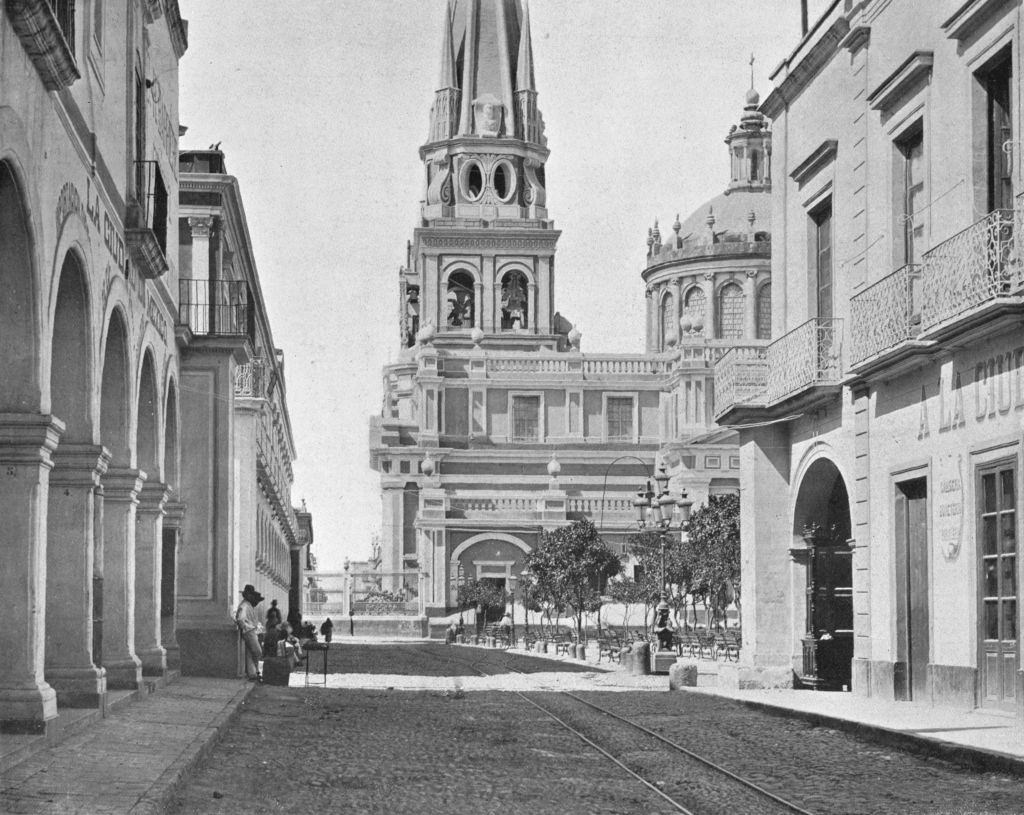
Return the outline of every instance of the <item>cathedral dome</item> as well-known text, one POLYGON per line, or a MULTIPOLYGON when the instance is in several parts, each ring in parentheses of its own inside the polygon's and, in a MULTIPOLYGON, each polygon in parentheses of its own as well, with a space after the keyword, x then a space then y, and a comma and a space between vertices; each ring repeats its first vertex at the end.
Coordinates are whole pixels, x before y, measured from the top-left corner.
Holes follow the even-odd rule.
POLYGON ((679 234, 682 244, 711 243, 711 231, 715 236, 715 242, 727 242, 748 241, 750 234, 764 233, 765 238, 770 238, 771 224, 771 194, 764 190, 753 191, 740 189, 721 194, 704 203, 683 221, 679 234), (715 221, 709 229, 708 220, 713 215, 715 221), (751 212, 755 216, 752 223, 750 219, 751 212))

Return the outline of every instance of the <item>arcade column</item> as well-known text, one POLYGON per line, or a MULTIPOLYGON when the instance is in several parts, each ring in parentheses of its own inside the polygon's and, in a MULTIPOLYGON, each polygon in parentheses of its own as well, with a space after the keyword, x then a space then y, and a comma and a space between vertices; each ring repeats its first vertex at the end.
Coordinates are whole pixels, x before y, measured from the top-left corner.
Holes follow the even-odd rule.
POLYGON ((170 488, 161 482, 146 482, 140 492, 136 511, 135 572, 134 641, 135 653, 141 661, 144 676, 164 676, 167 668, 166 653, 161 642, 161 586, 163 531, 163 519, 170 488))
POLYGON ((145 472, 134 468, 110 468, 102 480, 104 495, 104 578, 103 619, 104 623, 103 664, 107 671, 107 688, 133 690, 140 686, 142 678, 141 663, 134 651, 135 625, 135 573, 136 515, 139 494, 146 477, 145 472))
POLYGON ((0 733, 40 733, 45 731, 47 721, 57 717, 56 692, 44 680, 44 644, 46 593, 46 514, 52 454, 64 429, 63 423, 53 416, 36 414, 0 414, 0 515, 3 519, 0 529, 0 592, 5 608, 5 623, 0 630, 0 733))
POLYGON ((94 652, 94 575, 102 569, 102 530, 97 529, 97 494, 101 477, 108 468, 110 453, 101 446, 82 444, 61 444, 53 455, 54 467, 50 475, 48 507, 46 594, 46 643, 45 676, 48 683, 57 691, 59 704, 71 707, 103 707, 106 690, 106 673, 99 665, 99 655, 94 652))

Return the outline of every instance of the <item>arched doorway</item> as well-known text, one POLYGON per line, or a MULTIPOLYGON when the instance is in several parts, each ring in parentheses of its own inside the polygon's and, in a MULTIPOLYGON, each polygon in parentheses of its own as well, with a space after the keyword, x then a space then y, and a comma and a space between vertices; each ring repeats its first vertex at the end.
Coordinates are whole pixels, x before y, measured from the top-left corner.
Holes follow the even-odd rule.
MULTIPOLYGON (((482 533, 463 540, 453 551, 450 564, 453 588, 452 605, 457 605, 458 587, 463 584, 476 582, 491 586, 499 593, 503 590, 511 597, 522 581, 522 573, 526 568, 525 556, 530 547, 518 537, 505 533, 482 533)), ((478 624, 498 621, 505 612, 505 604, 494 604, 484 609, 484 615, 478 619, 478 624)))
POLYGON ((791 550, 804 571, 804 586, 801 684, 815 688, 848 690, 851 682, 853 651, 853 610, 851 524, 849 499, 844 480, 833 462, 823 458, 811 464, 801 480, 794 515, 794 537, 800 541, 791 550))

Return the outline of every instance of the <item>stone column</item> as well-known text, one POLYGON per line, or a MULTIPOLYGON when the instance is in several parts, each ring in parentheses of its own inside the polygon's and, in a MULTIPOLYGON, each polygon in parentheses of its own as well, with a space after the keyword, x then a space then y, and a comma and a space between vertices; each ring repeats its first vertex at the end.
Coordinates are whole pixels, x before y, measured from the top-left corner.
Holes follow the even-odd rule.
POLYGON ((132 468, 110 468, 102 481, 104 492, 104 531, 103 666, 107 671, 107 684, 110 689, 135 689, 140 686, 142 675, 141 663, 134 651, 136 510, 139 493, 147 475, 143 471, 132 468))
POLYGON ((747 271, 743 283, 743 287, 745 302, 745 322, 744 335, 745 339, 752 340, 756 339, 757 335, 757 310, 755 280, 756 276, 756 271, 747 271))
POLYGON ((97 510, 96 494, 102 474, 106 472, 110 457, 109 452, 101 446, 82 444, 61 444, 53 456, 54 468, 51 472, 47 519, 46 626, 45 679, 56 691, 59 704, 67 706, 102 708, 106 692, 106 676, 94 651, 94 574, 103 572, 97 566, 98 550, 102 550, 102 536, 97 540, 96 520, 97 510))
POLYGON ((0 596, 4 600, 5 619, 0 631, 0 729, 4 732, 44 732, 47 721, 57 717, 56 693, 44 680, 47 533, 46 516, 52 453, 65 426, 54 416, 36 414, 0 414, 0 518, 0 549, 3 565, 0 569, 0 596))
POLYGON ((708 339, 716 338, 716 312, 714 275, 709 273, 703 276, 702 286, 705 296, 704 337, 708 339))
POLYGON ((177 501, 165 503, 165 514, 163 519, 162 550, 163 559, 160 578, 161 588, 161 615, 160 626, 161 644, 166 654, 167 669, 175 670, 180 668, 180 651, 176 635, 177 605, 177 562, 178 550, 181 544, 181 534, 186 506, 177 501))
POLYGON ((653 293, 649 287, 645 290, 646 313, 646 347, 647 353, 656 353, 658 349, 656 339, 656 334, 654 318, 655 314, 653 293))
POLYGON ((483 310, 484 302, 484 291, 482 282, 474 282, 474 327, 484 330, 483 310))
POLYGON ((673 279, 674 308, 673 329, 677 338, 677 349, 681 344, 682 338, 682 331, 680 322, 683 314, 683 281, 682 277, 677 277, 673 279))
POLYGON ((136 654, 142 662, 143 676, 164 676, 167 668, 166 653, 161 642, 161 587, 164 508, 170 492, 166 483, 148 482, 142 487, 136 512, 135 573, 134 645, 136 654))
POLYGON ((537 285, 534 283, 528 283, 528 329, 529 333, 538 334, 537 305, 538 300, 537 293, 537 285))
POLYGON ((211 234, 213 223, 213 217, 189 217, 188 219, 192 240, 191 275, 193 279, 209 280, 210 276, 209 251, 211 234))
POLYGON ((495 275, 496 262, 494 257, 483 257, 480 264, 480 274, 483 280, 483 302, 482 306, 483 330, 488 333, 495 333, 500 331, 500 310, 497 306, 496 301, 497 297, 495 275))

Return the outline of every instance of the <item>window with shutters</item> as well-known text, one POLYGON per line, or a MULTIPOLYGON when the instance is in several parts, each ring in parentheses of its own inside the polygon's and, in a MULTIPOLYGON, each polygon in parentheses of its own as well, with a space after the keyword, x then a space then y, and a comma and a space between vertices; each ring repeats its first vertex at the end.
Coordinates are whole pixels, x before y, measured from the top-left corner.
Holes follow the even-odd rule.
POLYGON ((607 396, 605 401, 606 437, 608 441, 635 441, 635 436, 634 428, 635 398, 631 396, 607 396))
POLYGON ((536 443, 541 441, 540 423, 541 409, 541 395, 512 395, 511 400, 511 441, 522 443, 536 443))

